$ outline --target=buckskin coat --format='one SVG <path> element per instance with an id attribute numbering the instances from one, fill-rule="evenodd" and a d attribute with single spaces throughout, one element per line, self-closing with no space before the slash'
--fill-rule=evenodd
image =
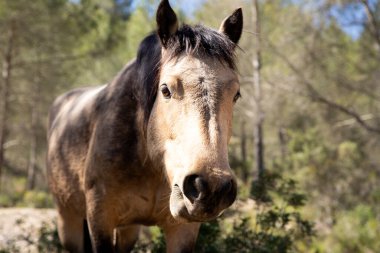
<path id="1" fill-rule="evenodd" d="M 57 204 L 59 237 L 64 247 L 71 252 L 130 252 L 136 242 L 140 225 L 157 225 L 164 229 L 168 253 L 193 251 L 200 223 L 215 218 L 236 199 L 236 182 L 228 163 L 227 146 L 230 137 L 233 105 L 239 97 L 239 83 L 234 62 L 234 52 L 242 31 L 242 10 L 238 9 L 223 21 L 219 31 L 199 26 L 178 25 L 177 19 L 167 0 L 162 0 L 157 11 L 157 32 L 146 37 L 140 45 L 136 59 L 127 65 L 109 84 L 98 87 L 81 88 L 69 92 L 57 98 L 51 107 L 49 121 L 47 167 L 48 183 Z"/>

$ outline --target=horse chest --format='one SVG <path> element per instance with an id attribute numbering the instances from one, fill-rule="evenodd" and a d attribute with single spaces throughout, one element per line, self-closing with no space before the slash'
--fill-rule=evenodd
<path id="1" fill-rule="evenodd" d="M 121 196 L 117 202 L 118 208 L 120 208 L 120 224 L 127 225 L 131 224 L 152 225 L 163 223 L 165 223 L 166 219 L 170 216 L 169 205 L 168 206 L 169 200 L 170 190 L 166 183 L 157 183 L 157 180 L 145 178 L 145 180 L 137 181 L 131 183 L 121 191 L 118 192 Z"/>

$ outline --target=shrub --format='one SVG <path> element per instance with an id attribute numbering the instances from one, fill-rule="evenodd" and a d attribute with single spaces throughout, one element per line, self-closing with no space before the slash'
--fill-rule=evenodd
<path id="1" fill-rule="evenodd" d="M 53 201 L 51 195 L 46 192 L 40 191 L 26 191 L 22 200 L 18 205 L 21 206 L 31 207 L 36 208 L 50 208 L 54 206 Z"/>
<path id="2" fill-rule="evenodd" d="M 237 210 L 234 211 L 229 218 L 233 218 L 232 230 L 227 233 L 226 222 L 222 219 L 218 219 L 201 225 L 197 243 L 194 252 L 201 253 L 276 253 L 301 252 L 297 248 L 297 243 L 309 243 L 309 239 L 314 235 L 313 224 L 303 218 L 298 209 L 304 205 L 306 200 L 305 196 L 297 191 L 297 185 L 294 180 L 282 178 L 279 174 L 268 173 L 258 181 L 253 182 L 251 194 L 257 205 L 252 212 L 242 213 Z M 165 241 L 161 230 L 159 235 L 154 237 L 152 242 L 136 247 L 134 252 L 145 252 L 150 251 L 156 253 L 165 253 Z"/>
<path id="3" fill-rule="evenodd" d="M 38 251 L 40 252 L 44 252 L 48 253 L 53 252 L 62 252 L 63 250 L 62 246 L 61 246 L 59 238 L 57 229 L 56 224 L 52 227 L 47 224 L 43 224 L 39 232 L 39 238 L 37 243 Z"/>
<path id="4" fill-rule="evenodd" d="M 330 253 L 345 253 L 368 252 L 377 252 L 380 248 L 379 233 L 380 235 L 380 224 L 376 213 L 373 208 L 367 205 L 359 205 L 353 209 L 354 210 L 341 212 L 338 216 L 339 217 L 335 225 L 330 233 L 326 234 L 324 239 L 315 242 L 315 248 L 322 252 Z"/>

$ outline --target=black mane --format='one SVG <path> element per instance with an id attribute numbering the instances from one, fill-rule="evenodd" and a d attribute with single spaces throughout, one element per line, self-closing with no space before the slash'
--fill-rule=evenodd
<path id="1" fill-rule="evenodd" d="M 170 59 L 177 57 L 184 53 L 192 55 L 196 55 L 200 57 L 204 56 L 213 58 L 217 59 L 223 63 L 227 63 L 230 68 L 235 69 L 235 50 L 236 45 L 223 34 L 219 32 L 205 27 L 201 25 L 197 25 L 193 27 L 188 25 L 183 25 L 177 32 L 177 33 L 168 40 L 167 45 L 167 51 Z"/>
<path id="2" fill-rule="evenodd" d="M 231 41 L 227 36 L 217 31 L 205 27 L 201 25 L 192 26 L 184 25 L 178 29 L 175 35 L 169 38 L 166 47 L 166 59 L 162 59 L 161 52 L 161 45 L 159 37 L 155 32 L 146 37 L 141 43 L 139 47 L 136 60 L 137 74 L 138 79 L 135 83 L 134 92 L 136 98 L 144 110 L 145 114 L 145 120 L 148 121 L 155 99 L 158 86 L 158 77 L 161 65 L 164 60 L 170 60 L 185 54 L 201 57 L 207 57 L 214 58 L 232 69 L 236 69 L 235 60 L 235 50 L 236 44 Z"/>

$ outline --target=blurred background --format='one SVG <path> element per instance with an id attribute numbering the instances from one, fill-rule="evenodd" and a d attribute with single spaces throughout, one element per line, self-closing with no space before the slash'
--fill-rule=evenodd
<path id="1" fill-rule="evenodd" d="M 230 147 L 230 163 L 239 179 L 239 201 L 219 220 L 203 225 L 196 252 L 300 252 L 365 253 L 380 252 L 380 14 L 380 1 L 376 0 L 234 0 L 194 0 L 170 0 L 182 22 L 193 24 L 200 23 L 217 29 L 223 19 L 238 7 L 243 7 L 245 25 L 238 54 L 242 99 L 236 104 L 233 134 Z M 23 208 L 53 208 L 54 204 L 47 188 L 45 176 L 46 130 L 48 109 L 55 97 L 71 88 L 108 83 L 128 61 L 134 58 L 140 41 L 155 28 L 155 11 L 159 0 L 0 0 L 0 208 L 9 215 Z M 34 245 L 37 252 L 60 252 L 54 222 L 38 228 L 35 239 L 31 234 L 25 245 Z M 146 231 L 135 252 L 164 252 L 164 241 L 159 229 L 155 228 Z M 23 248 L 16 248 L 18 237 L 0 227 L 0 252 L 30 252 Z M 15 226 L 28 222 L 28 212 Z"/>

